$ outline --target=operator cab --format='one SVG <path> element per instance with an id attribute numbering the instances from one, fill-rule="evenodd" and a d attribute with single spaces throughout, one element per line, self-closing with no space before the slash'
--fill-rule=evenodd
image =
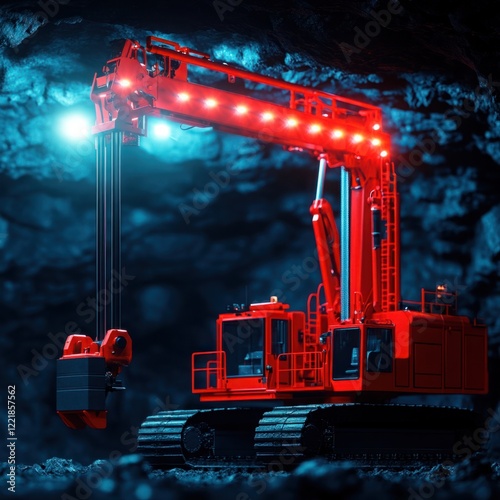
<path id="1" fill-rule="evenodd" d="M 252 304 L 246 307 L 238 304 L 228 307 L 228 312 L 219 315 L 217 322 L 217 351 L 194 353 L 193 358 L 193 391 L 203 393 L 222 390 L 229 399 L 232 393 L 242 396 L 242 391 L 255 394 L 275 390 L 280 383 L 289 383 L 290 375 L 291 354 L 295 344 L 301 342 L 305 323 L 304 312 L 288 312 L 289 306 L 278 301 L 274 296 L 269 302 Z"/>

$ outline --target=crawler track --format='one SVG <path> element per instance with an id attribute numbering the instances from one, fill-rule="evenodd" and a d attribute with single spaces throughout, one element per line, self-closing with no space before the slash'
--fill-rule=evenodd
<path id="1" fill-rule="evenodd" d="M 243 408 L 162 412 L 147 419 L 139 430 L 139 450 L 154 468 L 187 467 L 271 467 L 279 469 L 291 469 L 305 459 L 318 456 L 331 460 L 350 460 L 363 465 L 399 466 L 406 463 L 436 463 L 445 459 L 458 460 L 459 445 L 464 435 L 471 435 L 481 424 L 480 414 L 460 408 L 408 405 L 342 404 L 329 405 L 282 406 L 273 409 Z"/>
<path id="2" fill-rule="evenodd" d="M 141 426 L 139 433 L 138 443 L 140 451 L 154 468 L 169 468 L 185 465 L 185 461 L 181 443 L 182 441 L 182 433 L 187 419 L 199 412 L 196 410 L 188 411 L 177 410 L 173 411 L 165 411 L 149 417 Z"/>

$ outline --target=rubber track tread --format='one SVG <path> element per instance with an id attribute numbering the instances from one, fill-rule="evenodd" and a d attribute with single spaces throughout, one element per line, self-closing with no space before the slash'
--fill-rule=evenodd
<path id="1" fill-rule="evenodd" d="M 400 466 L 404 464 L 434 464 L 445 459 L 458 459 L 453 453 L 453 445 L 466 433 L 471 433 L 482 424 L 478 414 L 469 410 L 452 407 L 413 405 L 348 403 L 335 405 L 327 404 L 276 407 L 263 412 L 255 430 L 254 445 L 255 457 L 252 465 L 259 467 L 277 466 L 280 470 L 292 468 L 305 459 L 312 456 L 304 446 L 304 429 L 317 433 L 321 441 L 315 454 L 332 461 L 341 460 L 350 460 L 365 466 Z M 170 411 L 148 417 L 139 430 L 139 450 L 154 468 L 165 468 L 182 466 L 203 467 L 226 467 L 232 463 L 230 454 L 223 457 L 206 457 L 201 460 L 185 460 L 181 441 L 183 428 L 199 420 L 229 416 L 232 410 L 241 413 L 242 409 L 217 409 L 213 410 Z M 234 447 L 234 467 L 242 461 Z M 231 423 L 243 421 L 239 418 L 231 418 Z"/>
<path id="2" fill-rule="evenodd" d="M 189 418 L 199 412 L 199 410 L 176 410 L 172 411 L 164 411 L 149 417 L 142 424 L 138 432 L 138 450 L 154 468 L 164 468 L 184 466 L 185 462 L 182 450 L 182 432 L 185 424 Z"/>

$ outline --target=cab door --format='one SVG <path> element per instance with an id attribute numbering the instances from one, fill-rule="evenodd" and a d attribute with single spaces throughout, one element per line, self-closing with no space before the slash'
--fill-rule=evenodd
<path id="1" fill-rule="evenodd" d="M 265 369 L 264 365 L 265 339 L 265 317 L 248 316 L 234 319 L 224 319 L 221 323 L 221 350 L 225 352 L 227 389 L 261 389 L 265 387 Z"/>
<path id="2" fill-rule="evenodd" d="M 291 374 L 292 361 L 290 351 L 290 323 L 289 319 L 277 318 L 270 318 L 270 353 L 271 361 L 270 365 L 274 368 L 275 374 L 272 378 L 277 387 L 291 386 L 292 382 L 292 372 Z"/>

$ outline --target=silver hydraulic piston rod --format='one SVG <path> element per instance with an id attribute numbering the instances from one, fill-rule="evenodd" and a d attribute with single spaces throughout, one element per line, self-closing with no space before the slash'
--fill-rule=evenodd
<path id="1" fill-rule="evenodd" d="M 96 340 L 101 342 L 109 328 L 121 328 L 121 293 L 113 293 L 110 285 L 113 279 L 117 277 L 121 271 L 121 163 L 122 131 L 115 130 L 110 132 L 98 134 L 96 138 Z M 108 211 L 108 199 L 110 207 Z"/>
<path id="2" fill-rule="evenodd" d="M 350 319 L 350 202 L 351 180 L 351 175 L 349 171 L 346 167 L 341 167 L 340 178 L 340 259 L 341 263 L 340 284 L 340 310 L 341 322 Z"/>

